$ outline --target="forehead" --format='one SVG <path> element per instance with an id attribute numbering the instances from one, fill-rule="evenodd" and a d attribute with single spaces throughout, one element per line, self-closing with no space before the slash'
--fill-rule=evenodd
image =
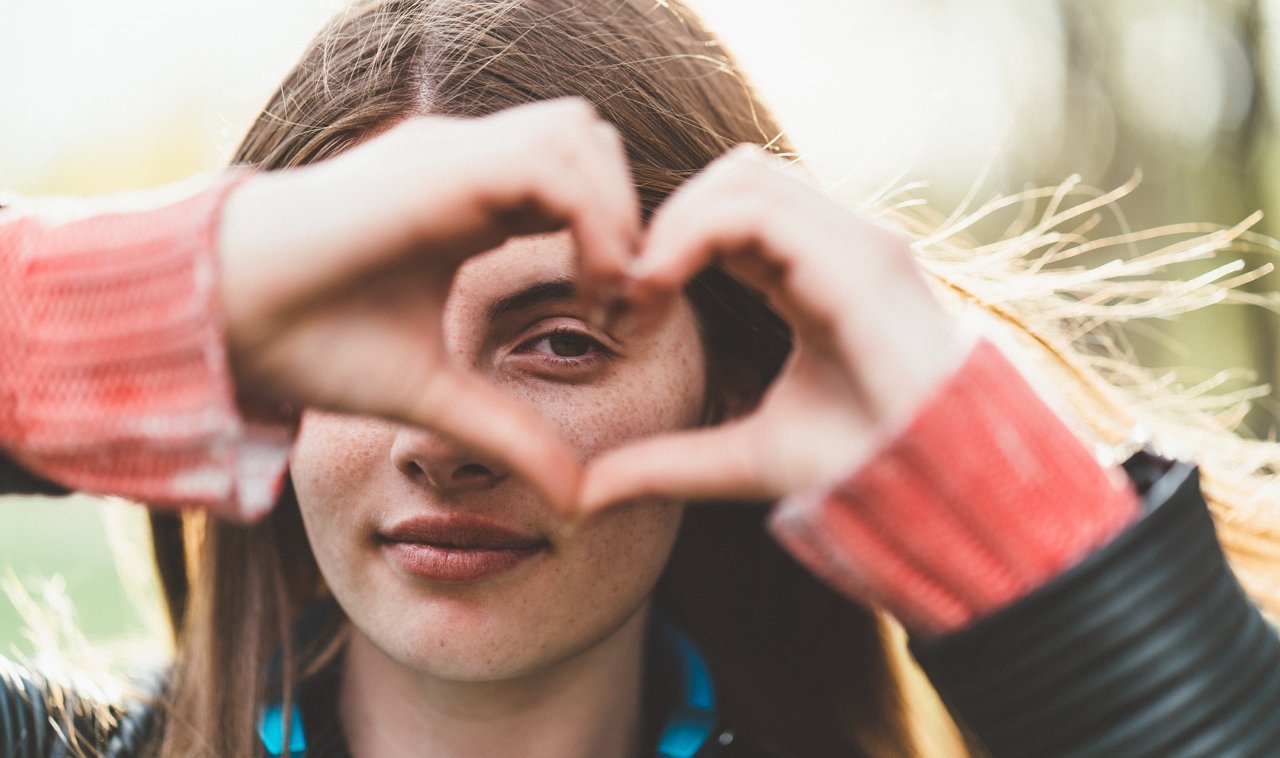
<path id="1" fill-rule="evenodd" d="M 571 282 L 575 275 L 575 250 L 572 238 L 567 231 L 553 234 L 515 238 L 498 248 L 469 259 L 456 273 L 450 292 L 447 309 L 451 317 L 467 320 L 487 317 L 491 308 L 506 296 L 538 284 L 553 282 Z"/>

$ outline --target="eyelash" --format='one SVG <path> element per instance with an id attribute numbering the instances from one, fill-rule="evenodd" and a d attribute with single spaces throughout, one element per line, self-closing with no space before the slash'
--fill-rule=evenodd
<path id="1" fill-rule="evenodd" d="M 556 367 L 577 368 L 592 365 L 599 361 L 612 359 L 613 353 L 599 341 L 584 331 L 563 327 L 557 327 L 539 333 L 519 345 L 515 351 L 528 355 L 536 356 L 536 360 L 543 361 Z M 563 356 L 555 355 L 553 349 L 546 352 L 532 349 L 542 342 L 551 340 L 561 335 L 587 342 L 587 352 L 580 356 Z"/>

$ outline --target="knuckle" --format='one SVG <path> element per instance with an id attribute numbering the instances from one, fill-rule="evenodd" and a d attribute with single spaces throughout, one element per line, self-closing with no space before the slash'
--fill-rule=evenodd
<path id="1" fill-rule="evenodd" d="M 575 173 L 578 162 L 577 151 L 573 139 L 567 137 L 564 128 L 554 128 L 542 129 L 533 139 L 525 158 L 539 173 L 552 178 L 563 172 Z"/>
<path id="2" fill-rule="evenodd" d="M 581 142 L 592 135 L 596 126 L 602 123 L 593 105 L 584 98 L 572 97 L 555 102 L 545 115 L 543 126 L 548 133 L 561 140 L 564 145 L 571 146 L 577 142 Z"/>
<path id="3" fill-rule="evenodd" d="M 757 147 L 749 145 L 741 145 L 734 148 L 719 159 L 713 166 L 708 178 L 719 187 L 719 191 L 746 194 L 753 194 L 763 186 L 767 186 L 769 166 Z"/>
<path id="4" fill-rule="evenodd" d="M 565 118 L 572 118 L 583 124 L 593 123 L 599 119 L 594 105 L 588 100 L 579 96 L 569 96 L 556 101 L 557 107 L 561 109 Z"/>
<path id="5" fill-rule="evenodd" d="M 752 180 L 735 177 L 733 182 L 725 187 L 720 205 L 726 223 L 735 228 L 762 230 L 767 226 L 777 210 L 765 191 L 766 186 Z"/>
<path id="6" fill-rule="evenodd" d="M 529 109 L 525 113 L 527 121 L 524 132 L 536 146 L 557 150 L 561 150 L 571 146 L 575 140 L 580 140 L 583 134 L 587 134 L 592 126 L 600 122 L 592 105 L 587 101 L 580 98 L 564 98 L 557 100 L 540 102 L 530 106 L 521 106 Z"/>
<path id="7" fill-rule="evenodd" d="M 765 153 L 763 148 L 759 145 L 752 143 L 739 143 L 726 152 L 726 156 L 736 161 L 751 162 L 761 162 L 765 160 Z"/>
<path id="8" fill-rule="evenodd" d="M 625 141 L 620 131 L 612 124 L 605 121 L 598 121 L 593 127 L 596 138 L 602 143 L 606 150 L 613 152 L 619 153 L 623 152 L 625 145 Z"/>
<path id="9" fill-rule="evenodd" d="M 904 231 L 889 227 L 875 219 L 859 214 L 851 214 L 853 219 L 861 228 L 861 235 L 873 242 L 876 247 L 883 251 L 883 256 L 889 263 L 899 267 L 916 268 L 916 255 L 912 240 Z"/>

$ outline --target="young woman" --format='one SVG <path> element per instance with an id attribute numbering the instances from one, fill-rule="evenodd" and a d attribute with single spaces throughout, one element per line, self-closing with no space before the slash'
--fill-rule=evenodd
<path id="1" fill-rule="evenodd" d="M 573 451 L 563 467 L 586 466 L 573 496 L 557 499 L 554 478 L 453 431 L 487 424 L 482 403 L 449 406 L 449 385 L 425 388 L 445 419 L 429 430 L 316 411 L 304 414 L 290 460 L 290 484 L 267 519 L 248 527 L 189 515 L 179 529 L 157 516 L 156 547 L 177 636 L 175 665 L 152 705 L 78 722 L 85 744 L 127 754 L 662 756 L 907 754 L 947 750 L 925 733 L 922 694 L 906 685 L 889 627 L 857 601 L 888 610 L 914 634 L 917 654 L 977 743 L 997 754 L 1258 754 L 1280 742 L 1280 645 L 1227 572 L 1189 468 L 1139 455 L 1123 475 L 1102 470 L 989 343 L 958 329 L 916 270 L 905 238 L 835 204 L 754 143 L 786 155 L 781 133 L 712 38 L 678 4 L 629 2 L 406 0 L 353 5 L 316 42 L 249 132 L 236 162 L 280 170 L 322 160 L 356 203 L 379 189 L 340 169 L 358 156 L 400 157 L 405 179 L 435 190 L 440 211 L 424 223 L 433 256 L 387 277 L 337 323 L 321 315 L 250 339 L 269 346 L 239 376 L 275 382 L 288 357 L 338 338 L 373 339 L 394 317 L 377 296 L 420 292 L 421 318 L 439 328 L 423 352 L 535 412 Z M 288 377 L 290 387 L 359 385 L 347 365 L 332 376 Z M 406 375 L 422 376 L 421 357 L 404 354 Z"/>

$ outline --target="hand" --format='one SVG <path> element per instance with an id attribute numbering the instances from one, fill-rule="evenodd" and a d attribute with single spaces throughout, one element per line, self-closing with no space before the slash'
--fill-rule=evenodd
<path id="1" fill-rule="evenodd" d="M 906 238 L 845 209 L 807 182 L 794 169 L 750 146 L 733 150 L 679 189 L 654 216 L 641 256 L 634 265 L 628 293 L 641 309 L 671 298 L 700 268 L 717 261 L 731 274 L 762 291 L 794 331 L 795 347 L 782 371 L 755 409 L 722 425 L 644 439 L 607 452 L 588 465 L 578 504 L 587 513 L 635 497 L 776 499 L 812 487 L 830 484 L 848 474 L 912 413 L 963 357 L 957 334 L 917 270 Z"/>
<path id="2" fill-rule="evenodd" d="M 440 314 L 455 271 L 471 255 L 496 247 L 512 236 L 569 228 L 579 251 L 579 279 L 587 286 L 619 282 L 640 238 L 640 215 L 620 136 L 582 100 L 560 100 L 519 107 L 480 119 L 419 118 L 410 120 L 333 159 L 310 166 L 252 177 L 228 199 L 222 220 L 220 250 L 228 343 L 242 406 L 249 409 L 289 404 L 380 416 L 436 430 L 475 450 L 504 460 L 558 504 L 567 505 L 577 487 L 578 457 L 538 415 L 447 356 Z"/>

